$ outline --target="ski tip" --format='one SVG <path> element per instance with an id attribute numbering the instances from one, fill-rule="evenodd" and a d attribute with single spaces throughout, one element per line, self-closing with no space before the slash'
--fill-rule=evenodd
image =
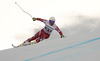
<path id="1" fill-rule="evenodd" d="M 13 43 L 12 46 L 14 47 Z"/>
<path id="2" fill-rule="evenodd" d="M 14 46 L 12 43 L 12 47 L 17 48 L 19 46 Z"/>
<path id="3" fill-rule="evenodd" d="M 13 44 L 12 45 L 13 47 Z"/>
<path id="4" fill-rule="evenodd" d="M 17 4 L 17 2 L 14 3 Z"/>

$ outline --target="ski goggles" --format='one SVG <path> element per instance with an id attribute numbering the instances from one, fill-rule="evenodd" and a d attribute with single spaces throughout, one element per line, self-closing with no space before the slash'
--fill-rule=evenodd
<path id="1" fill-rule="evenodd" d="M 50 20 L 50 23 L 54 23 L 55 21 Z"/>

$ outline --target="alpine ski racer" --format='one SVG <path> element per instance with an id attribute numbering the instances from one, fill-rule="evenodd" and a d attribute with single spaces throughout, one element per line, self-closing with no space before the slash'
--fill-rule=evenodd
<path id="1" fill-rule="evenodd" d="M 38 42 L 45 40 L 43 39 L 48 39 L 49 38 L 51 33 L 52 33 L 53 30 L 56 30 L 60 35 L 62 39 L 64 36 L 62 32 L 59 28 L 55 23 L 55 18 L 54 17 L 50 17 L 50 19 L 49 20 L 38 18 L 33 17 L 32 20 L 34 21 L 38 20 L 36 21 L 40 21 L 44 23 L 45 25 L 45 27 L 39 31 L 33 36 L 29 38 L 17 47 L 24 46 L 33 44 L 40 43 Z M 30 42 L 34 40 L 37 40 L 33 42 Z"/>

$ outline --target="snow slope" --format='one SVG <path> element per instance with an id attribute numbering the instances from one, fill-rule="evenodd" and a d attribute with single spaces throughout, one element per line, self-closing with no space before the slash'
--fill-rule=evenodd
<path id="1" fill-rule="evenodd" d="M 79 36 L 81 35 L 73 36 L 75 35 L 68 37 L 64 37 L 66 38 L 60 39 L 61 38 L 50 40 L 51 39 L 45 40 L 37 44 L 29 46 L 21 47 L 17 48 L 13 48 L 5 50 L 0 51 L 0 61 L 100 61 L 100 37 L 99 37 L 96 35 L 91 36 L 92 34 L 92 32 L 90 35 L 89 33 L 90 37 L 87 35 L 85 34 L 82 36 L 83 35 Z M 86 37 L 88 36 L 88 38 Z M 87 36 L 84 36 L 85 35 Z"/>

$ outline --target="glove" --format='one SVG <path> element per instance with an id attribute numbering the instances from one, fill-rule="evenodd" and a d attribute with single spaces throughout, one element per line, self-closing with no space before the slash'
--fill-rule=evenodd
<path id="1" fill-rule="evenodd" d="M 66 37 L 63 35 L 61 35 L 61 38 Z"/>
<path id="2" fill-rule="evenodd" d="M 34 22 L 36 19 L 36 18 L 32 18 Z"/>

